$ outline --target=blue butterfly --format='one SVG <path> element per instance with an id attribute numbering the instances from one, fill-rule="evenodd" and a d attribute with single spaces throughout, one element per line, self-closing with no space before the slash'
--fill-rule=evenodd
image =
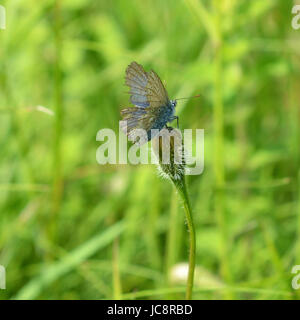
<path id="1" fill-rule="evenodd" d="M 130 91 L 129 91 L 131 103 L 136 106 L 121 110 L 121 114 L 123 117 L 123 121 L 126 121 L 126 125 L 121 123 L 123 130 L 126 131 L 129 141 L 138 142 L 132 132 L 136 129 L 144 129 L 147 133 L 146 141 L 139 141 L 139 144 L 149 141 L 154 135 L 151 136 L 151 129 L 157 129 L 160 131 L 167 123 L 176 119 L 178 124 L 178 117 L 174 115 L 177 102 L 176 100 L 171 100 L 168 98 L 168 94 L 158 75 L 152 70 L 150 72 L 146 72 L 141 65 L 133 61 L 126 69 L 125 84 L 130 87 Z"/>

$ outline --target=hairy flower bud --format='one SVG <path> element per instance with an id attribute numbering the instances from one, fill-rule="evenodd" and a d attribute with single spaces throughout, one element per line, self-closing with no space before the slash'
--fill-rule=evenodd
<path id="1" fill-rule="evenodd" d="M 168 127 L 161 130 L 158 136 L 155 137 L 152 142 L 152 148 L 156 157 L 157 157 L 159 164 L 159 169 L 163 176 L 170 179 L 175 183 L 179 181 L 184 179 L 185 171 L 185 163 L 184 150 L 182 136 L 180 130 Z"/>

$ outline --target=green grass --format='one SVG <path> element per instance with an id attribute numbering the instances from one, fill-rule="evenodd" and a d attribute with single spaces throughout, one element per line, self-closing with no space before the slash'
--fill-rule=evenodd
<path id="1" fill-rule="evenodd" d="M 201 98 L 178 102 L 177 111 L 181 128 L 205 128 L 205 168 L 202 175 L 186 177 L 197 235 L 196 270 L 193 299 L 298 299 L 300 294 L 291 287 L 291 268 L 300 262 L 300 183 L 299 32 L 291 28 L 293 1 L 263 1 L 145 0 L 113 1 L 63 0 L 29 1 L 6 0 L 1 2 L 7 10 L 7 29 L 0 31 L 0 251 L 0 264 L 6 266 L 7 276 L 6 290 L 0 290 L 0 299 L 149 299 L 160 298 L 183 299 L 185 294 L 185 281 L 173 277 L 171 270 L 180 263 L 188 263 L 188 237 L 183 208 L 171 185 L 160 178 L 154 165 L 98 165 L 95 158 L 97 148 L 96 133 L 101 128 L 118 129 L 119 111 L 129 105 L 124 79 L 125 68 L 133 60 L 143 64 L 146 70 L 153 68 L 166 84 L 170 98 L 201 94 Z M 36 106 L 43 106 L 54 112 L 54 116 L 38 110 Z"/>

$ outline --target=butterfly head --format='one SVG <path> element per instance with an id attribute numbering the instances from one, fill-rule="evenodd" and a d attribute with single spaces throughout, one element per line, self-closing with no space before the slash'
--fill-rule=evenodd
<path id="1" fill-rule="evenodd" d="M 170 100 L 170 102 L 173 108 L 175 108 L 177 104 L 177 100 Z"/>

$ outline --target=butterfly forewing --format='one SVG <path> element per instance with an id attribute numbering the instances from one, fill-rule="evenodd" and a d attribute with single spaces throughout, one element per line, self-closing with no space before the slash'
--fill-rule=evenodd
<path id="1" fill-rule="evenodd" d="M 130 100 L 134 105 L 139 106 L 144 108 L 149 107 L 158 107 L 167 106 L 169 100 L 167 92 L 164 87 L 159 77 L 154 71 L 146 72 L 141 65 L 140 65 L 135 62 L 133 62 L 127 67 L 126 72 L 125 82 L 130 88 L 130 93 L 131 95 Z"/>
<path id="2" fill-rule="evenodd" d="M 153 93 L 149 97 L 150 106 L 155 107 L 160 107 L 167 106 L 169 101 L 168 94 L 161 81 L 157 74 L 152 70 L 148 73 L 148 82 L 147 87 L 149 91 Z"/>

